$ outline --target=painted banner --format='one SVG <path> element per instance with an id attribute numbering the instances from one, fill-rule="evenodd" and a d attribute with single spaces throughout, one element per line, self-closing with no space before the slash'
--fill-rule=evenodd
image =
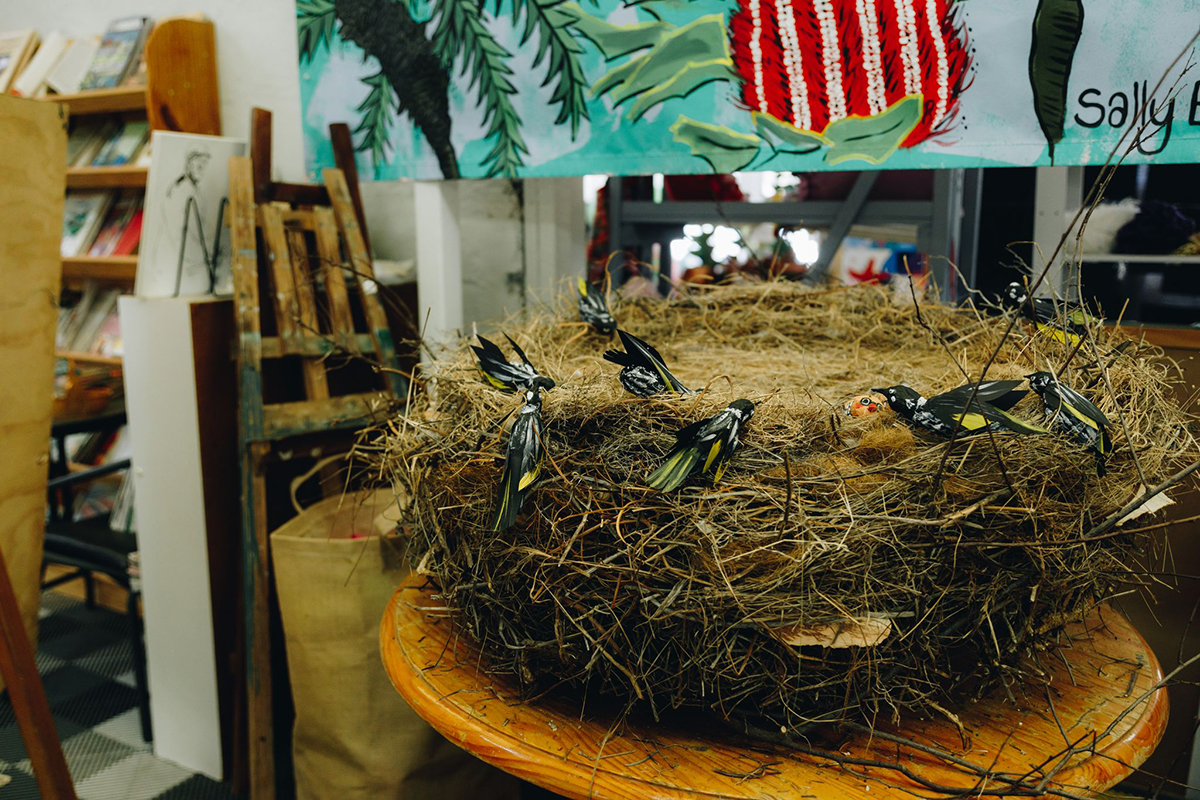
<path id="1" fill-rule="evenodd" d="M 1200 78 L 1193 38 L 1200 26 L 1199 0 L 594 0 L 297 0 L 300 76 L 307 163 L 311 171 L 334 164 L 327 125 L 350 122 L 364 179 L 728 172 L 758 169 L 794 171 L 1102 164 L 1114 144 L 1135 119 L 1146 124 L 1129 162 L 1179 163 L 1200 161 Z M 1184 53 L 1156 96 L 1145 100 L 1179 54 Z"/>

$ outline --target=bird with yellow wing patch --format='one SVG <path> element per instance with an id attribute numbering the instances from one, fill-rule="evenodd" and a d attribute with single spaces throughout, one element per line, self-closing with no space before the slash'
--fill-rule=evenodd
<path id="1" fill-rule="evenodd" d="M 1107 430 L 1110 423 L 1101 410 L 1079 392 L 1056 379 L 1051 373 L 1042 371 L 1027 376 L 1031 387 L 1042 399 L 1046 415 L 1058 429 L 1071 438 L 1093 449 L 1096 455 L 1097 473 L 1102 477 L 1105 473 L 1105 462 L 1114 447 Z"/>
<path id="2" fill-rule="evenodd" d="M 609 310 L 604 292 L 581 277 L 577 279 L 578 309 L 581 321 L 590 325 L 595 332 L 601 335 L 610 337 L 617 330 L 617 322 Z"/>
<path id="3" fill-rule="evenodd" d="M 647 478 L 647 485 L 662 492 L 674 491 L 692 474 L 712 473 L 714 484 L 718 483 L 740 443 L 741 430 L 754 414 L 755 406 L 750 400 L 738 399 L 715 415 L 683 428 L 676 433 L 676 445 L 661 466 Z"/>
<path id="4" fill-rule="evenodd" d="M 1010 432 L 1024 434 L 1043 434 L 1048 432 L 1043 428 L 1024 422 L 1008 412 L 1003 405 L 1014 404 L 1025 392 L 1007 387 L 1008 382 L 985 382 L 977 388 L 970 384 L 927 399 L 912 388 L 902 384 L 876 390 L 887 398 L 889 406 L 899 415 L 913 425 L 943 437 L 951 437 L 957 428 L 959 438 L 989 431 L 995 433 Z M 993 397 L 996 402 L 989 402 L 986 397 Z"/>
<path id="5" fill-rule="evenodd" d="M 478 336 L 480 346 L 470 346 L 478 358 L 478 366 L 486 383 L 505 393 L 513 393 L 530 390 L 551 389 L 556 385 L 553 380 L 540 374 L 514 340 L 504 334 L 520 360 L 509 361 L 499 346 L 482 336 Z"/>
<path id="6" fill-rule="evenodd" d="M 494 531 L 503 531 L 512 527 L 521 508 L 528 489 L 540 473 L 542 456 L 541 429 L 541 403 L 539 390 L 535 389 L 524 392 L 524 403 L 518 411 L 509 432 L 503 471 L 493 526 Z"/>

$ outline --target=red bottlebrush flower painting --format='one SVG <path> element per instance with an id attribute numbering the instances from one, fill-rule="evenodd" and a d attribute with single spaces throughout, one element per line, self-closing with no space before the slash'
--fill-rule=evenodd
<path id="1" fill-rule="evenodd" d="M 970 64 L 965 27 L 952 0 L 741 0 L 729 24 L 729 42 L 735 69 L 742 79 L 741 100 L 750 111 L 768 115 L 800 131 L 822 134 L 830 124 L 843 119 L 876 117 L 906 98 L 920 97 L 920 116 L 899 146 L 908 148 L 949 129 L 955 120 Z"/>
<path id="2" fill-rule="evenodd" d="M 592 42 L 610 62 L 627 55 L 630 60 L 612 67 L 593 87 L 594 94 L 610 96 L 615 106 L 628 104 L 628 118 L 635 123 L 652 108 L 672 98 L 682 98 L 714 80 L 734 82 L 736 102 L 751 113 L 753 133 L 680 115 L 670 129 L 675 138 L 719 173 L 762 166 L 779 156 L 794 157 L 821 151 L 828 166 L 856 160 L 880 165 L 898 149 L 912 147 L 951 130 L 960 112 L 960 95 L 967 88 L 971 59 L 961 5 L 953 0 L 739 0 L 731 15 L 702 15 L 681 26 L 661 20 L 618 26 L 591 15 L 569 3 L 564 6 L 573 15 L 575 32 Z"/>

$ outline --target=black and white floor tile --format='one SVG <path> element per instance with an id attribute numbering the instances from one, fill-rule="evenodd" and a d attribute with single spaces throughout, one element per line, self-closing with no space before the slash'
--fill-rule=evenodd
<path id="1" fill-rule="evenodd" d="M 37 656 L 38 666 L 79 800 L 234 800 L 226 786 L 152 754 L 152 746 L 142 740 L 126 617 L 103 608 L 88 609 L 82 602 L 53 591 L 43 592 Z M 0 800 L 35 800 L 40 797 L 6 692 L 0 699 Z"/>

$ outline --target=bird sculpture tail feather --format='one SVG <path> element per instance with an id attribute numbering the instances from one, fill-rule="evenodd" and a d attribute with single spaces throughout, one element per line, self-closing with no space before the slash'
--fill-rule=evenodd
<path id="1" fill-rule="evenodd" d="M 682 484 L 691 473 L 699 459 L 700 453 L 696 447 L 692 446 L 675 450 L 662 465 L 647 478 L 647 485 L 654 489 L 664 492 L 672 491 Z"/>

